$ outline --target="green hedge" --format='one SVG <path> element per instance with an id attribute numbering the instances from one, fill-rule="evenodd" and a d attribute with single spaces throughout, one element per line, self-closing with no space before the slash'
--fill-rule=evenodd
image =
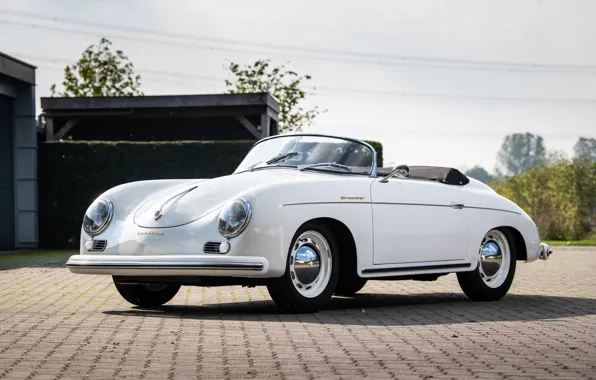
<path id="1" fill-rule="evenodd" d="M 381 143 L 376 141 L 374 141 L 366 140 L 366 142 L 370 144 L 376 150 L 377 154 L 377 166 L 382 168 L 383 164 L 383 147 Z"/>
<path id="2" fill-rule="evenodd" d="M 140 180 L 159 179 L 212 178 L 232 173 L 254 143 L 253 141 L 181 142 L 76 142 L 40 143 L 38 153 L 39 193 L 39 233 L 40 247 L 56 249 L 77 248 L 83 214 L 91 202 L 104 191 L 121 184 Z M 379 142 L 368 141 L 378 151 L 378 162 L 382 167 L 382 146 Z"/>

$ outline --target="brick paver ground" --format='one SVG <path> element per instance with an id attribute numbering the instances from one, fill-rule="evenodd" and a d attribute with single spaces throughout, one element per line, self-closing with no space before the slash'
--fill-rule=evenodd
<path id="1" fill-rule="evenodd" d="M 495 303 L 472 303 L 460 291 L 455 275 L 443 277 L 435 282 L 370 282 L 356 298 L 334 298 L 329 309 L 310 315 L 279 314 L 264 288 L 223 287 L 219 288 L 184 287 L 168 305 L 159 310 L 132 309 L 117 293 L 109 277 L 74 275 L 62 268 L 28 268 L 0 271 L 0 379 L 68 379 L 129 378 L 137 379 L 234 378 L 397 378 L 401 379 L 476 378 L 548 379 L 553 378 L 596 378 L 596 249 L 560 249 L 549 261 L 518 265 L 515 283 L 506 299 Z"/>

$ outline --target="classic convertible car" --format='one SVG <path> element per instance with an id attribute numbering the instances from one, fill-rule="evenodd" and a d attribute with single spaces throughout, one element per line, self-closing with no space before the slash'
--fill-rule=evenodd
<path id="1" fill-rule="evenodd" d="M 82 227 L 79 255 L 72 256 L 66 264 L 72 273 L 112 275 L 118 292 L 132 304 L 148 307 L 160 306 L 174 297 L 182 285 L 211 286 L 226 285 L 267 286 L 273 301 L 285 311 L 311 312 L 325 306 L 333 295 L 352 296 L 370 280 L 433 280 L 455 271 L 463 292 L 474 301 L 494 301 L 502 298 L 512 285 L 517 262 L 548 258 L 552 251 L 546 244 L 541 244 L 536 226 L 523 210 L 488 187 L 452 168 L 402 165 L 392 168 L 377 168 L 377 152 L 371 145 L 355 139 L 309 134 L 294 134 L 270 137 L 257 142 L 233 174 L 213 179 L 157 180 L 128 183 L 108 190 L 92 203 L 86 212 Z"/>

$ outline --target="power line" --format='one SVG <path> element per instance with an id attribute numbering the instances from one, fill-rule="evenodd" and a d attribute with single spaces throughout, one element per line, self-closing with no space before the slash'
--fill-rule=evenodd
<path id="1" fill-rule="evenodd" d="M 224 83 L 225 78 L 221 77 L 209 76 L 197 74 L 183 73 L 150 69 L 141 67 L 135 67 L 135 69 L 144 74 L 160 75 L 179 78 L 184 80 L 193 79 L 212 82 Z M 56 58 L 17 53 L 13 53 L 14 55 L 27 60 L 38 61 L 55 64 L 71 65 L 73 62 L 70 60 L 62 58 Z"/>
<path id="2" fill-rule="evenodd" d="M 38 20 L 70 24 L 90 28 L 100 28 L 107 29 L 109 33 L 102 32 L 102 36 L 108 35 L 114 38 L 157 44 L 170 45 L 201 49 L 253 54 L 266 54 L 286 57 L 291 56 L 296 58 L 382 65 L 392 65 L 456 69 L 469 68 L 484 70 L 526 71 L 555 71 L 588 72 L 596 71 L 596 65 L 543 64 L 535 63 L 487 61 L 421 57 L 361 52 L 340 50 L 309 48 L 309 47 L 262 43 L 168 32 L 149 29 L 137 28 L 87 21 L 71 18 L 49 16 L 40 13 L 20 11 L 8 9 L 0 9 L 3 14 L 9 14 Z M 67 29 L 54 26 L 34 24 L 7 20 L 1 20 L 5 23 L 17 26 L 25 26 L 61 32 L 76 32 L 98 36 L 98 32 L 83 31 L 79 29 Z M 190 44 L 186 42 L 157 40 L 144 37 L 133 37 L 114 34 L 110 31 L 117 31 L 180 40 L 194 41 Z M 271 51 L 245 49 L 241 46 L 259 49 L 267 49 Z M 207 46 L 203 43 L 212 43 Z M 223 44 L 232 46 L 220 46 Z M 279 51 L 284 53 L 275 53 Z"/>
<path id="3" fill-rule="evenodd" d="M 419 93 L 396 91 L 370 90 L 317 86 L 315 90 L 323 92 L 346 93 L 364 95 L 387 96 L 395 96 L 407 98 L 423 98 L 446 99 L 489 101 L 515 102 L 536 103 L 558 103 L 581 104 L 588 104 L 586 105 L 596 104 L 596 99 L 567 98 L 544 98 L 510 97 L 488 96 L 453 94 L 427 93 Z"/>
<path id="4" fill-rule="evenodd" d="M 452 138 L 456 133 L 458 138 L 473 139 L 492 138 L 501 137 L 509 134 L 518 133 L 520 131 L 504 131 L 482 130 L 456 130 L 449 128 L 448 130 L 416 129 L 411 128 L 407 129 L 394 125 L 378 125 L 375 123 L 368 123 L 366 127 L 370 132 L 373 129 L 381 129 L 384 131 L 392 131 L 392 135 L 398 137 L 404 135 L 416 134 L 426 138 L 431 137 L 443 137 Z M 539 133 L 540 136 L 551 139 L 560 140 L 576 139 L 581 136 L 586 137 L 592 137 L 591 133 L 565 134 L 559 134 Z M 336 124 L 332 125 L 324 124 L 316 124 L 316 127 L 334 130 L 335 129 L 362 129 L 365 125 L 346 125 Z"/>
<path id="5" fill-rule="evenodd" d="M 542 104 L 556 104 L 587 105 L 591 106 L 596 104 L 596 99 L 566 98 L 527 98 L 453 94 L 427 93 L 365 89 L 349 88 L 342 88 L 326 86 L 318 86 L 314 87 L 308 86 L 307 90 L 325 93 L 362 96 L 413 98 L 446 99 L 470 101 L 489 101 Z M 157 78 L 166 83 L 177 83 L 191 81 L 211 82 L 224 84 L 225 78 L 203 75 L 137 68 L 142 75 L 148 74 L 152 77 Z M 12 55 L 28 59 L 55 64 L 70 64 L 71 61 L 64 59 L 27 55 L 13 52 Z M 177 78 L 179 82 L 169 81 L 163 77 Z"/>

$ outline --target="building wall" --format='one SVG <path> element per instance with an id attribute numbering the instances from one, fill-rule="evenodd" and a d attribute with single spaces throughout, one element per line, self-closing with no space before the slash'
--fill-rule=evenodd
<path id="1" fill-rule="evenodd" d="M 13 212 L 12 225 L 9 220 L 0 224 L 0 234 L 12 234 L 14 239 L 5 239 L 12 242 L 12 248 L 5 243 L 0 249 L 27 248 L 37 247 L 38 237 L 37 212 L 37 142 L 35 108 L 35 92 L 33 84 L 12 78 L 7 75 L 0 74 L 0 94 L 5 100 L 5 107 L 12 107 L 4 111 L 9 114 L 4 123 L 4 128 L 0 128 L 1 138 L 6 140 L 4 155 L 7 156 L 6 149 L 11 149 L 12 161 L 13 166 L 12 171 L 6 170 L 6 176 L 0 178 L 2 180 L 5 194 L 13 193 L 12 207 L 8 206 L 5 199 L 5 206 L 0 206 Z M 6 182 L 12 180 L 12 185 Z"/>
<path id="2" fill-rule="evenodd" d="M 0 93 L 0 250 L 7 249 L 13 249 L 15 246 L 15 230 L 14 226 L 15 218 L 14 202 L 15 198 L 14 191 L 14 152 L 13 145 L 14 115 L 14 99 Z"/>

